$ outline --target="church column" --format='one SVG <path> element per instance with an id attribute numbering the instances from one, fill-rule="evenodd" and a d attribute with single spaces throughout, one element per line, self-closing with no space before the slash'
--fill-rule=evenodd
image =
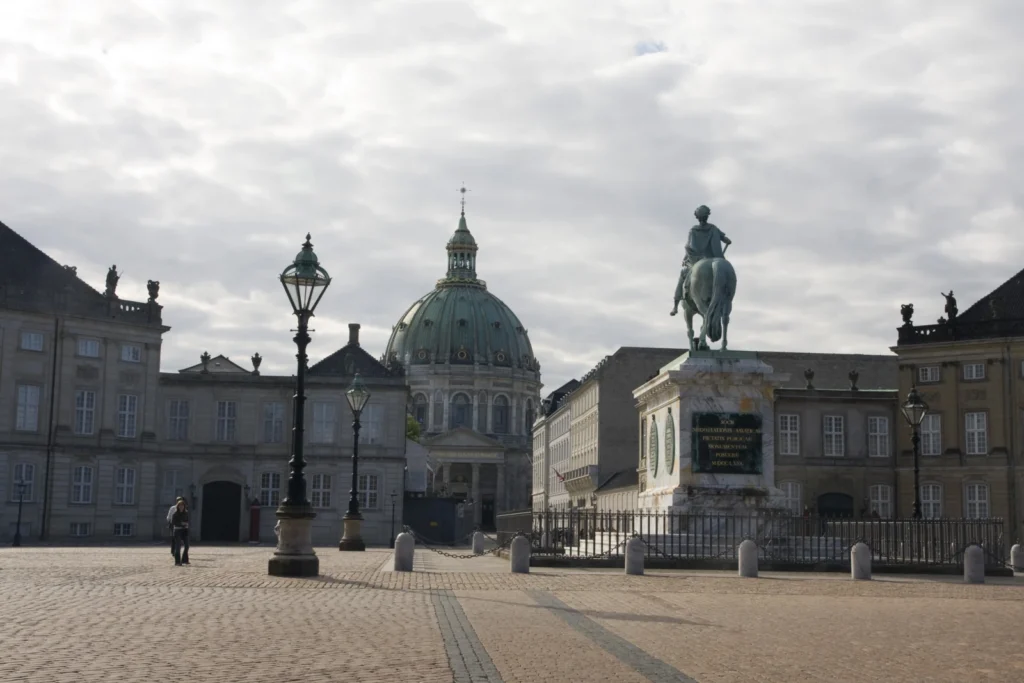
<path id="1" fill-rule="evenodd" d="M 471 495 L 473 502 L 474 525 L 479 526 L 482 520 L 482 508 L 480 494 L 480 463 L 471 463 Z"/>
<path id="2" fill-rule="evenodd" d="M 443 423 L 441 429 L 442 432 L 449 429 L 450 411 L 450 399 L 449 392 L 445 391 L 442 395 L 443 399 Z"/>
<path id="3" fill-rule="evenodd" d="M 479 392 L 474 391 L 472 399 L 473 403 L 473 407 L 471 428 L 475 431 L 478 426 L 478 414 L 480 406 L 479 405 Z"/>
<path id="4" fill-rule="evenodd" d="M 505 466 L 503 462 L 496 465 L 497 474 L 495 510 L 496 514 L 506 512 L 505 477 Z"/>

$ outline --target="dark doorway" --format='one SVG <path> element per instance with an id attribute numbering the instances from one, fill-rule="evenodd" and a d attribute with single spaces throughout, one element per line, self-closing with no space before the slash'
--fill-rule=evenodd
<path id="1" fill-rule="evenodd" d="M 493 499 L 484 497 L 481 502 L 481 528 L 485 530 L 495 530 L 495 505 Z"/>
<path id="2" fill-rule="evenodd" d="M 201 540 L 205 542 L 238 542 L 241 517 L 241 485 L 227 481 L 216 481 L 203 485 L 201 524 Z"/>
<path id="3" fill-rule="evenodd" d="M 820 495 L 818 499 L 818 515 L 822 517 L 845 518 L 851 518 L 854 514 L 854 508 L 853 497 L 843 493 L 831 492 Z"/>

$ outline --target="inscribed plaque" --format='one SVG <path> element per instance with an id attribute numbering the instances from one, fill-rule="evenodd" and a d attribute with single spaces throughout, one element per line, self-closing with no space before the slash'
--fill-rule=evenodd
<path id="1" fill-rule="evenodd" d="M 762 474 L 762 418 L 760 414 L 744 413 L 694 413 L 693 418 L 693 473 L 741 474 Z"/>

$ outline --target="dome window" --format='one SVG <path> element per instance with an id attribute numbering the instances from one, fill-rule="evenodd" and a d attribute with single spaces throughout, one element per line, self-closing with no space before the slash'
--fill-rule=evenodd
<path id="1" fill-rule="evenodd" d="M 507 357 L 503 351 L 499 351 L 495 356 L 495 360 L 499 363 L 504 363 L 507 361 Z"/>
<path id="2" fill-rule="evenodd" d="M 464 361 L 468 359 L 469 355 L 465 348 L 460 348 L 456 354 L 456 358 L 461 361 Z"/>
<path id="3" fill-rule="evenodd" d="M 423 322 L 424 327 L 431 327 L 433 324 L 433 320 L 429 319 L 424 319 Z"/>
<path id="4" fill-rule="evenodd" d="M 458 323 L 459 327 L 466 327 L 466 326 L 468 322 L 465 318 L 459 318 Z"/>
<path id="5" fill-rule="evenodd" d="M 491 325 L 495 328 L 493 329 L 499 329 L 501 328 L 501 324 L 500 321 L 495 321 L 491 323 L 493 324 Z"/>
<path id="6" fill-rule="evenodd" d="M 429 355 L 426 349 L 421 349 L 416 352 L 416 359 L 421 362 L 427 362 Z"/>

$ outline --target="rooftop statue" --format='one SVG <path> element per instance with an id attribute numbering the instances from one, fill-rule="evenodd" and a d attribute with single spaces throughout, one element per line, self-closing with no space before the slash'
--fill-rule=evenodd
<path id="1" fill-rule="evenodd" d="M 952 290 L 948 294 L 940 292 L 946 300 L 945 309 L 949 321 L 951 322 L 958 316 L 957 302 Z"/>
<path id="2" fill-rule="evenodd" d="M 106 297 L 113 298 L 116 296 L 115 292 L 120 276 L 117 272 L 117 268 L 114 264 L 108 270 L 106 278 L 106 288 L 104 293 Z"/>
<path id="3" fill-rule="evenodd" d="M 687 325 L 687 333 L 691 350 L 708 349 L 707 340 L 714 342 L 721 340 L 721 350 L 727 350 L 727 329 L 736 287 L 735 271 L 724 255 L 731 241 L 718 227 L 707 222 L 710 215 L 710 209 L 703 205 L 696 209 L 695 216 L 700 222 L 690 229 L 686 245 L 686 253 L 675 292 L 674 305 L 670 315 L 676 315 L 681 302 Z M 694 340 L 693 317 L 697 312 L 702 316 L 703 321 L 698 340 Z"/>

